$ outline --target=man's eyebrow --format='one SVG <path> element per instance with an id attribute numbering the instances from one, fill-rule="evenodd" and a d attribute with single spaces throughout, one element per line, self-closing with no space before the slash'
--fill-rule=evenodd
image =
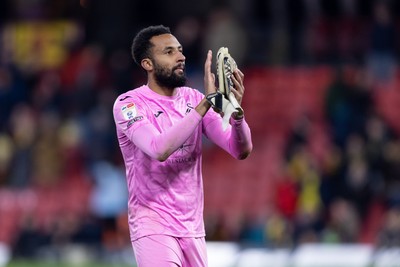
<path id="1" fill-rule="evenodd" d="M 173 49 L 171 50 L 176 49 L 181 50 L 182 49 L 182 45 L 178 45 L 180 46 L 167 46 L 161 51 L 167 51 Z"/>

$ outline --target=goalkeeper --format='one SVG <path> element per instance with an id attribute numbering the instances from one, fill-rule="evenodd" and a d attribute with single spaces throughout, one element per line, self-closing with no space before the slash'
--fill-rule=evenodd
<path id="1" fill-rule="evenodd" d="M 207 266 L 207 258 L 203 217 L 203 187 L 201 159 L 202 134 L 237 159 L 245 159 L 252 151 L 251 132 L 242 112 L 232 112 L 229 125 L 224 131 L 221 115 L 209 108 L 213 105 L 216 110 L 214 94 L 217 92 L 215 75 L 211 72 L 212 52 L 208 52 L 204 67 L 204 88 L 209 100 L 199 91 L 186 86 L 185 65 L 186 61 L 181 44 L 171 33 L 169 28 L 161 25 L 144 28 L 135 36 L 132 46 L 132 53 L 134 60 L 147 74 L 147 84 L 121 94 L 115 101 L 113 111 L 119 145 L 124 159 L 129 196 L 128 207 L 130 236 L 138 267 L 178 267 L 194 266 L 203 267 Z M 227 68 L 227 74 L 233 83 L 231 91 L 239 105 L 244 94 L 243 73 L 236 69 L 230 74 Z"/>

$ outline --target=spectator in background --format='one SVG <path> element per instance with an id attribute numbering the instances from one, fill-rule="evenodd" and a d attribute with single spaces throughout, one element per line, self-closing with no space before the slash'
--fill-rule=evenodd
<path id="1" fill-rule="evenodd" d="M 386 214 L 384 222 L 383 227 L 378 234 L 377 245 L 380 248 L 392 248 L 397 247 L 397 249 L 400 245 L 400 208 L 398 207 L 393 207 L 388 210 Z"/>
<path id="2" fill-rule="evenodd" d="M 276 185 L 275 201 L 277 209 L 280 213 L 284 217 L 289 220 L 293 220 L 295 218 L 297 210 L 299 194 L 299 190 L 300 190 L 298 182 L 298 177 L 293 177 L 293 175 L 289 173 L 288 168 L 285 168 L 280 175 Z"/>
<path id="3" fill-rule="evenodd" d="M 201 48 L 202 42 L 203 33 L 202 26 L 202 22 L 197 17 L 193 16 L 188 16 L 181 19 L 178 23 L 175 28 L 176 35 L 185 49 L 185 55 L 193 60 L 193 66 L 188 66 L 190 72 L 191 71 L 196 70 L 202 67 L 202 46 Z"/>
<path id="4" fill-rule="evenodd" d="M 12 166 L 10 173 L 10 179 L 8 185 L 16 187 L 25 187 L 30 185 L 31 181 L 31 175 L 33 160 L 33 151 L 38 131 L 38 124 L 36 114 L 30 106 L 26 104 L 22 104 L 15 106 L 10 117 L 10 135 L 14 141 L 15 149 Z"/>
<path id="5" fill-rule="evenodd" d="M 325 111 L 326 116 L 332 130 L 332 135 L 334 143 L 335 143 L 341 147 L 343 147 L 345 141 L 351 130 L 350 114 L 351 104 L 349 101 L 348 83 L 349 83 L 348 79 L 346 76 L 346 68 L 340 66 L 336 71 L 333 81 L 329 85 L 326 92 L 324 105 Z"/>
<path id="6" fill-rule="evenodd" d="M 374 78 L 374 82 L 378 83 L 385 83 L 391 80 L 394 74 L 396 59 L 396 47 L 397 43 L 396 36 L 396 31 L 389 4 L 389 1 L 376 1 L 373 7 L 373 19 L 370 32 L 369 43 L 369 47 L 367 52 L 366 63 L 370 75 Z"/>
<path id="7" fill-rule="evenodd" d="M 371 186 L 371 175 L 368 163 L 365 158 L 360 157 L 358 158 L 351 158 L 347 165 L 345 172 L 345 180 L 342 186 L 341 195 L 356 206 L 356 211 L 358 215 L 362 220 L 366 219 L 367 214 L 371 203 L 373 198 L 373 194 Z"/>
<path id="8" fill-rule="evenodd" d="M 134 79 L 133 70 L 133 65 L 129 59 L 129 50 L 117 49 L 119 50 L 112 51 L 108 59 L 108 63 L 109 67 L 111 85 L 113 86 L 112 90 L 118 94 L 122 93 L 129 89 L 133 87 L 135 83 L 141 84 L 140 81 L 137 81 L 137 78 Z"/>
<path id="9" fill-rule="evenodd" d="M 320 181 L 321 178 L 315 160 L 305 145 L 298 145 L 291 158 L 288 162 L 291 174 L 297 183 L 298 187 L 297 205 L 296 214 L 294 221 L 294 240 L 296 244 L 307 242 L 316 242 L 318 239 L 318 233 L 321 229 L 322 225 L 322 216 L 321 218 L 322 204 L 319 193 Z"/>
<path id="10" fill-rule="evenodd" d="M 235 60 L 239 66 L 243 64 L 245 60 L 247 54 L 248 44 L 248 39 L 245 30 L 241 24 L 236 18 L 233 13 L 229 8 L 224 7 L 220 7 L 213 10 L 208 18 L 206 26 L 205 34 L 204 39 L 204 43 L 203 47 L 211 49 L 212 51 L 216 51 L 222 46 L 228 47 L 230 53 L 235 59 Z"/>
<path id="11" fill-rule="evenodd" d="M 374 196 L 379 198 L 383 196 L 384 190 L 384 178 L 387 161 L 384 154 L 386 146 L 393 138 L 393 134 L 391 130 L 382 117 L 377 114 L 371 114 L 367 119 L 365 127 L 365 135 L 366 141 L 365 143 L 366 159 L 368 162 L 371 181 L 370 182 L 373 189 Z"/>
<path id="12" fill-rule="evenodd" d="M 46 112 L 39 115 L 38 120 L 38 134 L 32 149 L 32 156 L 31 183 L 37 186 L 48 186 L 58 184 L 62 176 L 62 162 L 59 138 L 57 129 L 58 129 L 60 122 L 59 118 L 56 113 Z"/>
<path id="13" fill-rule="evenodd" d="M 188 85 L 194 88 L 202 88 L 203 78 L 202 60 L 202 56 L 204 53 L 202 45 L 203 41 L 204 33 L 202 25 L 202 21 L 198 18 L 194 16 L 187 16 L 179 21 L 175 28 L 176 36 L 180 41 L 182 45 L 185 49 L 185 54 L 188 58 L 193 59 L 193 63 L 191 66 L 187 66 Z"/>
<path id="14" fill-rule="evenodd" d="M 382 168 L 384 176 L 384 195 L 383 199 L 388 207 L 400 206 L 400 140 L 398 137 L 390 140 L 385 144 L 383 154 L 384 159 Z"/>
<path id="15" fill-rule="evenodd" d="M 280 248 L 289 247 L 293 245 L 292 241 L 293 229 L 292 225 L 291 225 L 290 221 L 286 220 L 279 212 L 273 211 L 268 217 L 265 224 L 265 241 L 267 245 L 273 248 Z"/>
<path id="16" fill-rule="evenodd" d="M 0 133 L 0 187 L 6 185 L 8 182 L 11 168 L 11 164 L 14 154 L 14 146 L 13 141 L 9 135 L 8 134 Z"/>
<path id="17" fill-rule="evenodd" d="M 31 96 L 31 100 L 33 108 L 38 112 L 50 112 L 57 113 L 60 106 L 62 102 L 60 93 L 62 86 L 60 79 L 59 73 L 56 71 L 46 71 L 39 76 L 34 89 Z"/>
<path id="18" fill-rule="evenodd" d="M 341 198 L 337 198 L 328 208 L 329 213 L 328 216 L 327 224 L 321 234 L 321 241 L 325 243 L 352 243 L 357 242 L 359 236 L 360 230 L 360 226 L 362 222 L 352 202 L 346 200 Z"/>
<path id="19" fill-rule="evenodd" d="M 71 56 L 67 62 L 61 67 L 61 81 L 63 85 L 63 90 L 62 94 L 64 98 L 64 105 L 65 111 L 68 115 L 79 116 L 89 111 L 91 107 L 95 104 L 95 99 L 94 95 L 100 90 L 108 86 L 110 82 L 109 70 L 104 61 L 104 52 L 101 46 L 97 45 L 88 45 L 82 47 L 82 49 Z"/>
<path id="20" fill-rule="evenodd" d="M 325 98 L 325 114 L 332 129 L 333 142 L 340 147 L 344 147 L 348 136 L 354 133 L 363 134 L 367 118 L 371 112 L 371 108 L 373 107 L 371 91 L 371 87 L 363 69 L 358 66 L 348 65 L 341 65 L 338 68 L 332 83 L 328 86 Z"/>
<path id="21" fill-rule="evenodd" d="M 16 105 L 26 101 L 28 97 L 27 93 L 27 89 L 25 83 L 21 74 L 18 69 L 10 65 L 2 65 L 0 62 L 0 131 L 6 130 L 9 126 L 8 123 L 13 109 Z"/>
<path id="22" fill-rule="evenodd" d="M 338 196 L 341 189 L 341 185 L 343 182 L 344 157 L 342 149 L 337 146 L 333 146 L 327 150 L 327 154 L 323 159 L 321 166 L 321 176 L 320 187 L 319 189 L 320 193 L 321 201 L 324 207 L 329 207 L 333 201 L 335 201 Z M 325 217 L 328 209 L 324 209 L 324 215 Z"/>

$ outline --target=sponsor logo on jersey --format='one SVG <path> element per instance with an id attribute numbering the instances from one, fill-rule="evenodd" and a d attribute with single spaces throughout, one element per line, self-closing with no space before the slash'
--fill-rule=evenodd
<path id="1" fill-rule="evenodd" d="M 136 107 L 134 103 L 129 103 L 121 107 L 121 109 L 123 116 L 126 120 L 130 120 L 136 117 L 137 113 Z"/>
<path id="2" fill-rule="evenodd" d="M 162 111 L 158 111 L 153 115 L 157 118 L 158 117 L 163 113 L 165 112 Z"/>
<path id="3" fill-rule="evenodd" d="M 170 163 L 191 163 L 196 161 L 197 160 L 193 157 L 190 157 L 186 158 L 179 158 L 167 159 L 166 163 L 167 162 Z"/>
<path id="4" fill-rule="evenodd" d="M 118 100 L 121 101 L 122 101 L 128 98 L 130 98 L 130 96 L 125 96 L 122 98 Z"/>
<path id="5" fill-rule="evenodd" d="M 130 120 L 127 124 L 127 128 L 129 129 L 134 123 L 143 119 L 143 116 L 138 116 Z"/>
<path id="6" fill-rule="evenodd" d="M 190 113 L 191 110 L 195 108 L 190 104 L 192 103 L 187 103 L 186 107 L 187 105 L 187 108 L 185 114 L 186 116 L 189 112 Z"/>

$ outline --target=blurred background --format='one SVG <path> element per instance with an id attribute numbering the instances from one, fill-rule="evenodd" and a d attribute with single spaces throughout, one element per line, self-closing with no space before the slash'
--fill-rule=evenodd
<path id="1" fill-rule="evenodd" d="M 133 62 L 130 53 L 131 40 L 139 29 L 154 23 L 169 26 L 184 48 L 189 85 L 202 90 L 203 66 L 207 50 L 227 46 L 245 75 L 246 93 L 242 104 L 253 135 L 254 151 L 246 161 L 237 161 L 205 139 L 203 161 L 205 196 L 205 218 L 209 250 L 210 266 L 336 267 L 399 266 L 400 258 L 400 78 L 399 65 L 400 1 L 391 0 L 228 0 L 224 1 L 98 0 L 1 0 L 0 5 L 0 266 L 93 266 L 135 266 L 128 230 L 126 209 L 127 197 L 123 162 L 117 142 L 111 108 L 117 95 L 146 82 L 144 74 Z"/>

